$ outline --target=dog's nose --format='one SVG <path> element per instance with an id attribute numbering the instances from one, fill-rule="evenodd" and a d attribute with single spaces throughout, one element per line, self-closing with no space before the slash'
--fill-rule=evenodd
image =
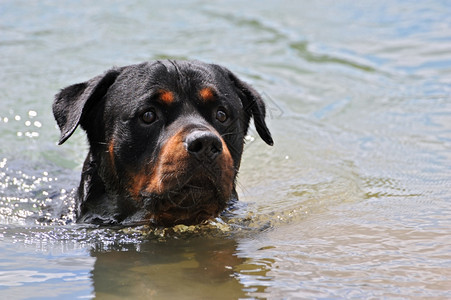
<path id="1" fill-rule="evenodd" d="M 201 160 L 208 161 L 212 161 L 221 153 L 223 149 L 221 140 L 217 135 L 212 132 L 208 131 L 204 131 L 198 130 L 190 133 L 186 136 L 185 141 L 186 150 L 191 154 L 197 158 Z"/>

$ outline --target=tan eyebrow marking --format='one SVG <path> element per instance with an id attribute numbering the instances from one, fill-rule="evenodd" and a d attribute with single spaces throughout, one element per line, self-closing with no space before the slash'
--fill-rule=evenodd
<path id="1" fill-rule="evenodd" d="M 214 100 L 215 97 L 215 93 L 214 92 L 211 88 L 207 87 L 206 88 L 202 88 L 199 92 L 199 94 L 202 100 L 205 101 L 205 102 Z"/>
<path id="2" fill-rule="evenodd" d="M 167 104 L 171 104 L 174 100 L 174 94 L 170 91 L 164 90 L 160 90 L 159 93 L 159 99 L 165 103 Z"/>

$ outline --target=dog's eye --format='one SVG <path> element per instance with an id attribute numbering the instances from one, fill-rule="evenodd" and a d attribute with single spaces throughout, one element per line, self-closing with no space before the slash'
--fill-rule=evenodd
<path id="1" fill-rule="evenodd" d="M 148 111 L 144 113 L 143 114 L 141 117 L 142 121 L 147 124 L 153 123 L 156 120 L 157 116 L 155 112 L 153 111 Z"/>
<path id="2" fill-rule="evenodd" d="M 216 119 L 219 121 L 223 123 L 224 122 L 228 119 L 227 113 L 223 110 L 222 109 L 218 109 L 216 113 Z"/>

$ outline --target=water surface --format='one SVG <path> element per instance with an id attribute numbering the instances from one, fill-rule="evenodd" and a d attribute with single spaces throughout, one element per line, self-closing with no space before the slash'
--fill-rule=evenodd
<path id="1" fill-rule="evenodd" d="M 133 299 L 341 298 L 451 298 L 451 83 L 451 7 L 447 1 L 277 1 L 136 1 L 91 1 L 57 2 L 3 1 L 0 5 L 0 193 L 0 293 L 7 299 L 97 298 L 102 299 Z M 240 203 L 231 216 L 220 218 L 205 226 L 162 229 L 140 228 L 101 228 L 73 224 L 73 195 L 87 148 L 85 138 L 80 129 L 64 146 L 56 146 L 59 135 L 51 111 L 52 96 L 62 87 L 88 79 L 115 65 L 119 66 L 163 58 L 196 59 L 225 65 L 263 94 L 268 106 L 268 122 L 275 140 L 275 147 L 267 147 L 251 128 L 238 181 Z"/>

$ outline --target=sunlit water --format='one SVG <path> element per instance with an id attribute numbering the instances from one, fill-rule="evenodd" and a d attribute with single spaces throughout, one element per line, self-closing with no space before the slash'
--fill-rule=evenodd
<path id="1" fill-rule="evenodd" d="M 4 299 L 96 298 L 103 299 L 132 299 L 343 298 L 451 298 L 451 5 L 446 1 L 137 1 L 112 2 L 104 1 L 1 1 L 0 8 L 0 293 Z M 227 215 L 203 226 L 166 228 L 101 228 L 73 223 L 73 195 L 87 147 L 81 130 L 62 147 L 56 145 L 59 135 L 51 111 L 52 96 L 62 87 L 91 78 L 114 65 L 123 65 L 161 58 L 197 59 L 226 65 L 263 94 L 269 109 L 268 123 L 275 140 L 275 147 L 267 147 L 251 129 L 239 177 L 240 204 Z"/>

